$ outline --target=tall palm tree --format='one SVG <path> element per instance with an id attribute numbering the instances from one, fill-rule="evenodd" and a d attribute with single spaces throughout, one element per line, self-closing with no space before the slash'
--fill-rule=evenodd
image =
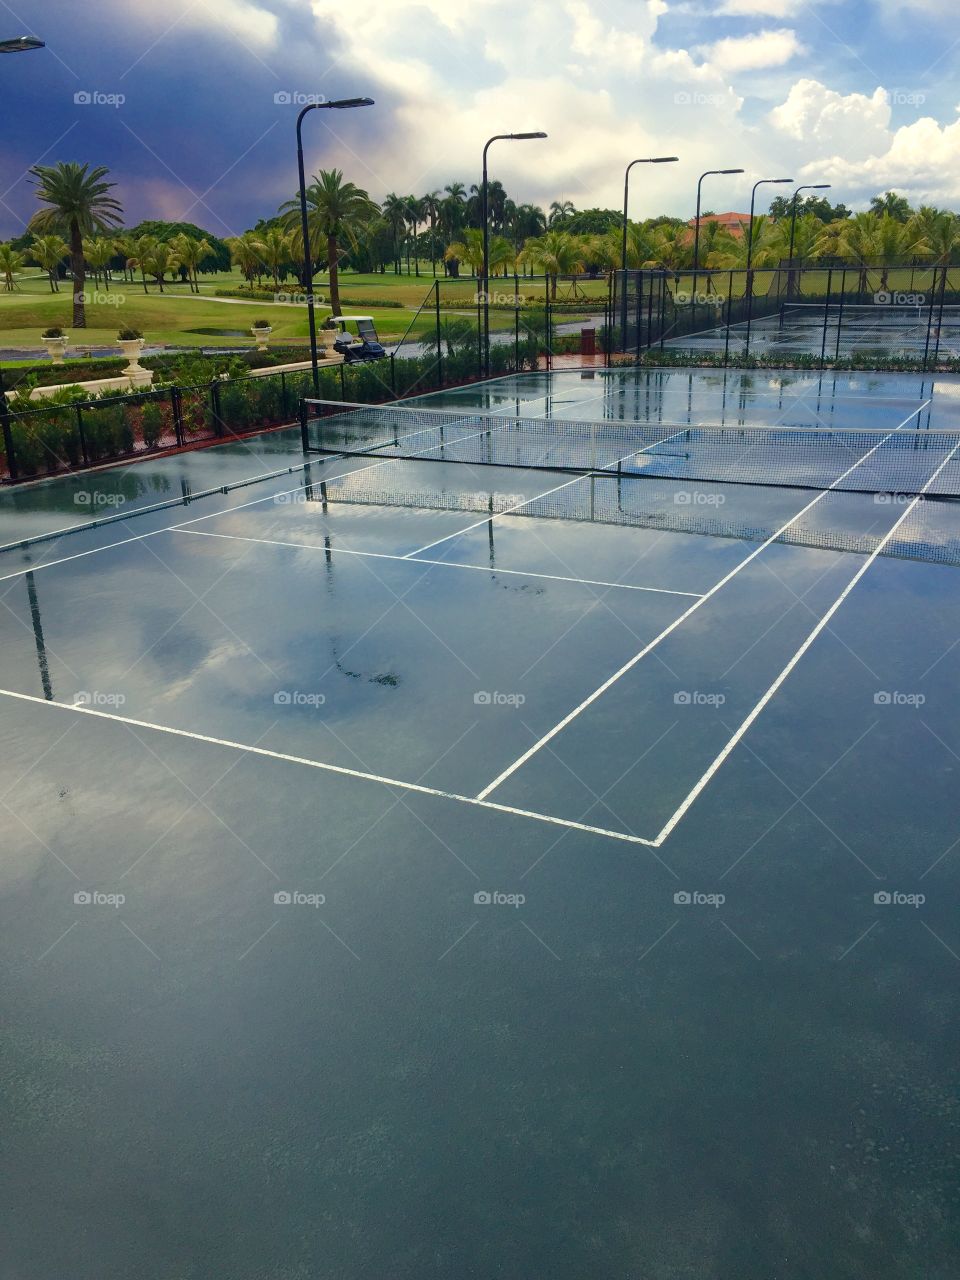
<path id="1" fill-rule="evenodd" d="M 180 266 L 186 270 L 191 292 L 199 294 L 198 273 L 200 265 L 213 251 L 211 246 L 205 238 L 200 239 L 181 233 L 171 239 L 170 243 L 177 256 Z"/>
<path id="2" fill-rule="evenodd" d="M 144 235 L 135 239 L 131 238 L 126 238 L 127 247 L 132 247 L 133 251 L 127 259 L 127 266 L 131 273 L 132 280 L 134 270 L 140 269 L 142 286 L 145 294 L 148 294 L 146 264 L 149 260 L 158 243 L 157 237 Z"/>
<path id="3" fill-rule="evenodd" d="M 416 276 L 419 277 L 419 263 L 418 230 L 419 225 L 424 219 L 422 203 L 417 197 L 411 195 L 406 198 L 405 202 L 407 209 L 407 218 L 412 234 L 412 243 Z M 410 260 L 410 249 L 411 239 L 408 237 L 407 256 L 407 271 L 409 276 Z"/>
<path id="4" fill-rule="evenodd" d="M 35 236 L 29 250 L 29 255 L 33 261 L 47 271 L 51 292 L 59 292 L 58 270 L 60 263 L 68 256 L 69 248 L 66 242 L 61 236 L 54 234 L 43 236 Z"/>
<path id="5" fill-rule="evenodd" d="M 261 267 L 261 261 L 255 238 L 251 232 L 246 232 L 242 236 L 229 238 L 226 242 L 230 251 L 232 264 L 238 267 L 243 275 L 248 281 L 252 291 L 254 279 L 259 274 Z"/>
<path id="6" fill-rule="evenodd" d="M 14 279 L 14 275 L 22 270 L 24 263 L 24 255 L 13 248 L 12 243 L 0 244 L 0 272 L 4 276 L 4 291 L 11 292 L 18 288 Z"/>
<path id="7" fill-rule="evenodd" d="M 175 272 L 181 263 L 172 242 L 164 242 L 151 237 L 142 237 L 141 242 L 142 248 L 136 257 L 131 260 L 132 265 L 139 267 L 144 278 L 144 287 L 146 293 L 145 276 L 150 275 L 154 277 L 162 294 L 166 272 Z"/>
<path id="8" fill-rule="evenodd" d="M 549 225 L 552 227 L 565 222 L 577 212 L 574 203 L 569 200 L 555 201 L 550 204 Z"/>
<path id="9" fill-rule="evenodd" d="M 430 253 L 433 274 L 436 278 L 436 229 L 441 210 L 441 195 L 437 189 L 426 194 L 420 202 L 424 217 L 430 222 Z"/>
<path id="10" fill-rule="evenodd" d="M 106 291 L 109 292 L 109 279 L 108 270 L 109 264 L 116 254 L 116 249 L 113 241 L 104 237 L 99 237 L 90 240 L 85 247 L 85 260 L 92 269 L 94 274 L 95 286 L 98 286 L 102 274 Z"/>
<path id="11" fill-rule="evenodd" d="M 406 233 L 407 221 L 407 209 L 405 199 L 392 191 L 385 198 L 381 209 L 382 215 L 390 228 L 393 236 L 393 246 L 394 268 L 395 274 L 399 274 L 402 248 L 402 240 Z"/>
<path id="12" fill-rule="evenodd" d="M 917 252 L 925 257 L 930 258 L 936 266 L 945 266 L 949 264 L 955 252 L 960 245 L 960 218 L 951 212 L 925 206 L 919 209 L 908 225 L 909 231 L 917 237 Z"/>
<path id="13" fill-rule="evenodd" d="M 73 277 L 73 328 L 86 328 L 86 319 L 83 295 L 85 280 L 84 236 L 108 233 L 121 223 L 122 206 L 110 193 L 116 184 L 104 180 L 109 171 L 105 166 L 99 166 L 91 170 L 74 162 L 61 163 L 54 167 L 36 165 L 29 171 L 36 180 L 37 199 L 48 207 L 39 211 L 30 222 L 30 230 L 42 233 L 58 233 L 65 236 L 69 244 L 71 273 Z"/>
<path id="14" fill-rule="evenodd" d="M 133 283 L 134 278 L 133 273 L 128 264 L 130 259 L 137 254 L 137 239 L 129 234 L 126 233 L 113 237 L 117 254 L 124 260 L 124 280 Z"/>
<path id="15" fill-rule="evenodd" d="M 586 247 L 581 239 L 559 229 L 550 229 L 543 236 L 527 240 L 521 255 L 522 259 L 548 277 L 550 281 L 552 299 L 556 300 L 559 275 L 575 275 L 583 272 L 586 255 Z"/>
<path id="16" fill-rule="evenodd" d="M 483 234 L 479 228 L 468 228 L 463 233 L 462 240 L 452 242 L 448 247 L 445 254 L 446 260 L 466 263 L 474 276 L 481 277 L 483 269 Z M 512 245 L 504 236 L 495 235 L 490 237 L 488 249 L 489 259 L 489 269 L 492 276 L 512 270 L 515 264 L 515 253 Z"/>
<path id="17" fill-rule="evenodd" d="M 253 242 L 265 265 L 273 275 L 274 289 L 279 289 L 279 277 L 284 268 L 292 262 L 293 255 L 292 236 L 279 227 L 275 226 L 256 236 Z"/>
<path id="18" fill-rule="evenodd" d="M 334 314 L 339 314 L 340 308 L 338 263 L 341 243 L 356 249 L 360 234 L 378 210 L 366 191 L 361 189 L 351 182 L 345 182 L 342 169 L 320 170 L 307 190 L 308 228 L 310 239 L 310 253 L 314 252 L 315 243 L 324 243 L 329 273 L 330 299 Z M 280 212 L 287 226 L 295 226 L 300 216 L 300 200 L 296 198 L 282 205 Z"/>

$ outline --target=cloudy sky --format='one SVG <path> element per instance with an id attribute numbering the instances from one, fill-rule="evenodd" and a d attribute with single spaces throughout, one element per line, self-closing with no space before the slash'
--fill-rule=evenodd
<path id="1" fill-rule="evenodd" d="M 0 58 L 4 110 L 0 120 L 0 237 L 19 233 L 33 206 L 28 166 L 70 159 L 109 165 L 131 224 L 149 216 L 195 221 L 219 236 L 241 232 L 295 191 L 294 122 L 303 95 L 375 97 L 377 107 L 356 112 L 314 112 L 305 122 L 308 167 L 340 166 L 378 200 L 388 191 L 422 194 L 452 181 L 477 182 L 482 143 L 493 133 L 541 128 L 551 135 L 546 142 L 500 144 L 492 156 L 494 171 L 518 200 L 572 199 L 578 207 L 619 205 L 624 164 L 637 156 L 676 153 L 682 163 L 636 172 L 634 215 L 691 214 L 697 175 L 709 167 L 743 166 L 753 178 L 780 175 L 833 183 L 833 197 L 862 208 L 876 191 L 895 187 L 915 200 L 960 206 L 960 137 L 956 0 L 374 0 L 96 0 L 85 6 L 71 0 L 0 0 L 0 36 L 32 31 L 48 41 L 46 51 Z M 705 207 L 742 210 L 749 202 L 748 180 L 724 178 L 705 186 Z"/>

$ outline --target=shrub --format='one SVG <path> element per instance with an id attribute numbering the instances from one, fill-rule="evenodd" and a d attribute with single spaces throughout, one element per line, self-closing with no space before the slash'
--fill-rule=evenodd
<path id="1" fill-rule="evenodd" d="M 138 340 L 143 338 L 142 332 L 134 328 L 124 327 L 119 330 L 117 337 L 119 341 L 129 341 Z"/>
<path id="2" fill-rule="evenodd" d="M 252 322 L 252 329 L 268 329 L 273 327 L 270 321 L 265 319 L 257 319 Z"/>
<path id="3" fill-rule="evenodd" d="M 41 336 L 44 339 L 56 339 L 64 337 L 65 333 L 62 327 L 54 326 L 45 330 Z"/>
<path id="4" fill-rule="evenodd" d="M 164 415 L 161 405 L 156 401 L 151 400 L 145 403 L 141 412 L 141 430 L 144 444 L 147 449 L 153 449 L 158 447 L 164 431 Z"/>

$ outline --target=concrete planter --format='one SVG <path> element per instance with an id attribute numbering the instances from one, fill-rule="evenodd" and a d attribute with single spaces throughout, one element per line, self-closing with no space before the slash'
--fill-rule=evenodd
<path id="1" fill-rule="evenodd" d="M 58 365 L 64 364 L 65 353 L 68 342 L 68 337 L 66 336 L 52 338 L 44 337 L 41 339 L 45 346 L 53 364 Z"/>
<path id="2" fill-rule="evenodd" d="M 152 371 L 143 369 L 139 362 L 139 358 L 145 342 L 143 338 L 127 340 L 117 339 L 122 355 L 127 359 L 128 363 L 123 373 L 133 386 L 149 385 L 152 381 L 153 375 Z"/>
<path id="3" fill-rule="evenodd" d="M 250 330 L 256 341 L 258 351 L 267 351 L 269 338 L 272 332 L 272 327 L 254 327 Z"/>
<path id="4" fill-rule="evenodd" d="M 324 359 L 330 359 L 335 355 L 334 346 L 336 340 L 339 335 L 337 329 L 324 329 L 319 330 L 319 341 Z"/>

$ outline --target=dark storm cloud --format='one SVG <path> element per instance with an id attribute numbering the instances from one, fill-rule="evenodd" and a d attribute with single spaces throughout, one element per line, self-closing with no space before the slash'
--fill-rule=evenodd
<path id="1" fill-rule="evenodd" d="M 270 216 L 296 186 L 295 124 L 298 95 L 321 94 L 329 98 L 370 94 L 379 98 L 376 109 L 353 113 L 315 113 L 305 127 L 307 164 L 312 169 L 329 162 L 341 149 L 326 125 L 359 157 L 351 174 L 362 185 L 371 179 L 360 163 L 366 145 L 389 132 L 389 103 L 374 83 L 359 83 L 357 73 L 339 64 L 336 34 L 319 28 L 307 5 L 261 5 L 277 12 L 278 36 L 272 45 L 241 36 L 214 19 L 214 5 L 191 6 L 178 0 L 165 23 L 157 21 L 157 5 L 146 22 L 135 4 L 99 3 L 96 15 L 65 0 L 52 0 L 31 10 L 30 26 L 49 43 L 46 50 L 0 58 L 0 194 L 0 238 L 20 234 L 36 206 L 27 172 L 32 164 L 71 160 L 109 166 L 130 225 L 146 217 L 181 218 L 199 223 L 217 235 L 238 234 L 262 216 Z M 24 22 L 5 14 L 2 35 L 19 35 Z"/>

